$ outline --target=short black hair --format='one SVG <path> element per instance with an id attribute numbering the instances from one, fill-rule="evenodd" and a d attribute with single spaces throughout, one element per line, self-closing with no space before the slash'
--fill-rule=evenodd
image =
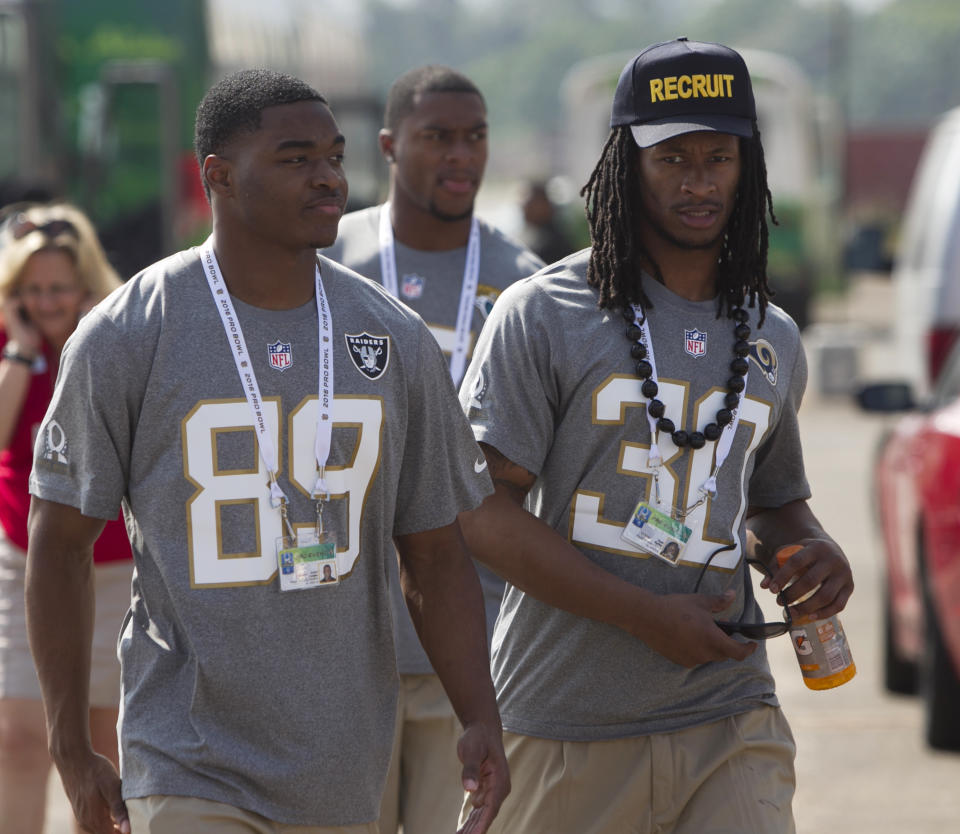
<path id="1" fill-rule="evenodd" d="M 478 95 L 485 108 L 486 103 L 481 92 L 471 80 L 461 73 L 449 67 L 441 65 L 427 65 L 410 70 L 399 77 L 392 85 L 388 93 L 384 117 L 384 126 L 390 130 L 395 130 L 404 119 L 414 111 L 417 96 L 432 92 L 467 93 Z"/>
<path id="2" fill-rule="evenodd" d="M 327 100 L 316 90 L 305 82 L 290 75 L 266 69 L 246 69 L 229 75 L 210 88 L 197 107 L 194 136 L 194 149 L 202 171 L 204 159 L 209 155 L 221 153 L 225 145 L 241 132 L 253 132 L 260 128 L 262 113 L 268 107 L 305 101 L 318 101 L 327 105 Z"/>

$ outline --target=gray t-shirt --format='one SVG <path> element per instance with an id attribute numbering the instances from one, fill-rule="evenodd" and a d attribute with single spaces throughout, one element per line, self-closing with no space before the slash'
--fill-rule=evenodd
<path id="1" fill-rule="evenodd" d="M 324 512 L 325 527 L 337 535 L 339 584 L 307 590 L 280 592 L 275 541 L 281 534 L 280 514 L 270 506 L 267 478 L 234 360 L 196 250 L 174 255 L 140 273 L 86 316 L 65 349 L 58 384 L 38 441 L 30 491 L 42 498 L 74 506 L 90 517 L 114 518 L 122 500 L 135 558 L 132 604 L 119 641 L 123 672 L 122 769 L 124 797 L 164 794 L 197 796 L 238 806 L 283 823 L 345 827 L 375 820 L 391 748 L 397 683 L 388 586 L 389 564 L 396 559 L 392 536 L 443 527 L 490 493 L 489 475 L 474 468 L 479 453 L 455 396 L 443 356 L 421 320 L 376 285 L 324 258 L 319 259 L 333 320 L 335 388 L 332 447 L 326 474 L 333 497 Z M 315 440 L 318 406 L 318 325 L 315 301 L 286 312 L 255 308 L 236 300 L 237 313 L 260 386 L 267 423 L 273 429 L 291 521 L 298 527 L 314 527 Z"/>
<path id="2" fill-rule="evenodd" d="M 747 390 L 731 452 L 719 472 L 717 498 L 691 512 L 688 523 L 695 530 L 678 567 L 629 547 L 619 536 L 638 500 L 649 499 L 653 480 L 646 462 L 650 439 L 643 398 L 620 312 L 597 309 L 597 293 L 585 283 L 589 250 L 583 250 L 506 290 L 482 333 L 459 395 L 479 439 L 538 476 L 526 506 L 604 569 L 658 594 L 692 593 L 700 567 L 717 547 L 734 542 L 737 549 L 715 556 L 700 588 L 710 594 L 732 587 L 738 595 L 723 619 L 761 619 L 743 557 L 747 506 L 775 507 L 809 495 L 803 467 L 796 414 L 806 381 L 806 364 L 795 323 L 777 307 L 769 306 L 763 329 L 756 329 L 757 310 L 749 311 L 753 331 Z M 746 661 L 708 663 L 689 670 L 673 663 L 621 630 L 553 608 L 508 584 L 493 640 L 493 670 L 504 727 L 513 732 L 563 740 L 602 740 L 678 730 L 777 701 L 763 645 Z M 734 339 L 732 321 L 716 315 L 716 301 L 690 302 L 645 276 L 645 288 L 653 304 L 648 315 L 665 414 L 687 430 L 712 422 L 725 396 Z M 690 507 L 712 468 L 716 444 L 708 442 L 700 451 L 680 450 L 661 432 L 659 443 L 664 462 L 659 487 L 668 505 Z"/>
<path id="3" fill-rule="evenodd" d="M 466 256 L 466 247 L 445 251 L 420 251 L 395 242 L 397 278 L 400 299 L 422 317 L 448 357 L 452 350 Z M 537 256 L 478 217 L 480 233 L 479 283 L 474 309 L 470 343 L 471 350 L 499 294 L 511 284 L 538 271 L 544 264 Z M 380 205 L 345 215 L 339 226 L 337 241 L 323 253 L 378 283 L 382 281 L 379 238 Z M 433 670 L 419 642 L 400 591 L 398 577 L 394 571 L 391 596 L 397 632 L 397 662 L 401 674 L 428 674 Z M 504 591 L 504 581 L 483 565 L 476 564 L 484 594 L 489 641 Z"/>

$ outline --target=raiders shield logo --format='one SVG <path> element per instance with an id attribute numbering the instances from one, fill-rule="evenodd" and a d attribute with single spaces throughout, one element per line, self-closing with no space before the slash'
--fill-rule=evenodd
<path id="1" fill-rule="evenodd" d="M 390 340 L 388 336 L 374 336 L 364 332 L 360 334 L 344 334 L 349 355 L 355 366 L 363 375 L 372 380 L 380 378 L 388 367 L 390 348 Z"/>

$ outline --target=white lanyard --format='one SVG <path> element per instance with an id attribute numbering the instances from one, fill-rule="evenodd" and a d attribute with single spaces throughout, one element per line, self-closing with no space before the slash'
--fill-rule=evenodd
<path id="1" fill-rule="evenodd" d="M 685 513 L 709 497 L 714 497 L 717 492 L 716 476 L 720 468 L 728 457 L 739 422 L 742 401 L 747 381 L 746 373 L 743 377 L 744 389 L 739 393 L 737 407 L 732 410 L 732 419 L 723 429 L 716 445 L 714 467 L 710 475 L 699 488 L 700 500 L 690 508 L 685 509 Z M 633 304 L 632 307 L 634 315 L 634 322 L 642 331 L 641 339 L 646 349 L 646 359 L 652 368 L 652 372 L 649 378 L 655 383 L 657 382 L 657 373 L 652 341 L 648 321 L 640 305 Z M 646 409 L 651 441 L 647 461 L 656 474 L 662 464 L 662 457 L 657 444 L 658 429 L 656 425 L 657 420 Z"/>
<path id="2" fill-rule="evenodd" d="M 470 339 L 470 331 L 473 315 L 473 308 L 478 286 L 480 255 L 480 237 L 478 221 L 474 215 L 471 223 L 456 324 L 454 344 L 450 364 L 450 372 L 455 386 L 459 386 L 465 371 Z M 390 203 L 386 202 L 380 208 L 379 235 L 381 277 L 384 288 L 395 298 L 399 297 L 394 236 L 390 219 Z"/>
<path id="3" fill-rule="evenodd" d="M 223 280 L 212 243 L 209 237 L 200 250 L 209 286 L 230 344 L 240 380 L 253 417 L 260 455 L 268 472 L 272 507 L 281 509 L 283 514 L 286 497 L 278 483 L 278 460 L 277 451 L 263 412 L 261 392 L 230 294 Z M 318 476 L 312 494 L 314 498 L 329 498 L 329 490 L 324 478 L 324 472 L 331 448 L 334 378 L 332 317 L 321 279 L 319 264 L 316 268 L 316 299 L 319 322 L 319 406 L 315 445 L 315 453 Z"/>

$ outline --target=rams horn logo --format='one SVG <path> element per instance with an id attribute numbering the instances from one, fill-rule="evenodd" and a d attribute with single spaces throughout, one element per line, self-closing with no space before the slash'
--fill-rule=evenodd
<path id="1" fill-rule="evenodd" d="M 764 339 L 758 339 L 754 342 L 750 343 L 750 349 L 749 358 L 756 364 L 763 374 L 766 379 L 772 386 L 776 386 L 778 375 L 778 360 L 777 355 L 772 345 Z"/>
<path id="2" fill-rule="evenodd" d="M 380 378 L 387 369 L 390 351 L 390 340 L 388 336 L 374 336 L 364 332 L 360 334 L 344 334 L 347 346 L 348 353 L 355 366 L 363 375 L 372 380 Z"/>

